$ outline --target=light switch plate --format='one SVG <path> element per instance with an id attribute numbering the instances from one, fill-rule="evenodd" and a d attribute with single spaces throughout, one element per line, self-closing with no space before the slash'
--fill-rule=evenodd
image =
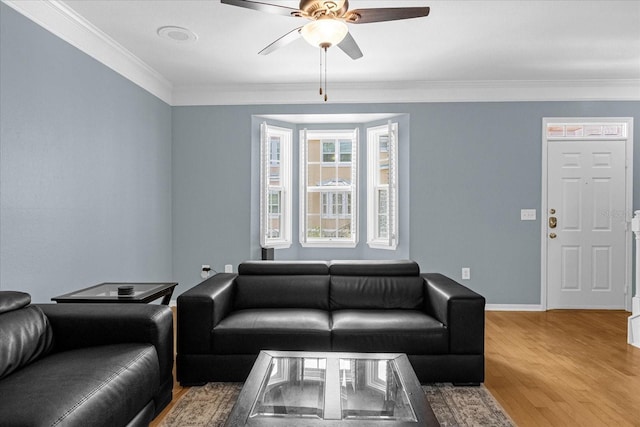
<path id="1" fill-rule="evenodd" d="M 532 221 L 536 220 L 536 209 L 521 209 L 521 220 L 526 221 Z"/>

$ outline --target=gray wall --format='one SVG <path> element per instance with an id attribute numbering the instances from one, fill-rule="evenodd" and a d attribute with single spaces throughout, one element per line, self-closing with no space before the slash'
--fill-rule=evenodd
<path id="1" fill-rule="evenodd" d="M 541 169 L 542 117 L 573 117 L 604 116 L 633 117 L 637 127 L 640 123 L 640 102 L 511 102 L 507 103 L 421 103 L 409 104 L 240 106 L 173 107 L 173 189 L 174 277 L 181 283 L 178 292 L 182 292 L 201 280 L 198 275 L 201 264 L 209 264 L 220 272 L 226 263 L 236 266 L 242 260 L 260 258 L 257 236 L 252 234 L 249 226 L 252 194 L 251 133 L 251 116 L 269 114 L 404 113 L 409 115 L 411 141 L 410 146 L 410 257 L 419 263 L 423 271 L 438 271 L 459 280 L 461 267 L 470 267 L 472 279 L 464 283 L 484 295 L 490 304 L 540 304 L 541 284 L 540 267 Z M 640 208 L 640 150 L 635 149 L 634 196 L 636 208 Z M 522 208 L 538 209 L 538 221 L 519 221 Z M 640 143 L 640 131 L 636 129 L 634 143 Z"/>
<path id="2" fill-rule="evenodd" d="M 0 6 L 0 289 L 28 291 L 35 302 L 47 302 L 54 296 L 104 281 L 139 281 L 171 280 L 171 107 L 4 5 Z"/>
<path id="3" fill-rule="evenodd" d="M 636 122 L 635 143 L 640 142 L 640 102 L 546 102 L 366 104 L 171 107 L 0 3 L 0 290 L 19 289 L 32 293 L 36 302 L 48 301 L 52 296 L 102 281 L 179 280 L 176 296 L 200 281 L 200 265 L 210 263 L 215 270 L 260 256 L 257 235 L 251 234 L 252 115 L 273 114 L 397 113 L 408 115 L 410 141 L 409 246 L 409 256 L 419 262 L 424 271 L 438 271 L 460 280 L 460 267 L 472 268 L 472 280 L 464 283 L 486 296 L 490 304 L 540 304 L 540 221 L 520 222 L 520 208 L 536 208 L 541 218 L 541 118 L 559 116 L 633 116 Z M 640 208 L 640 148 L 635 150 L 634 192 L 635 208 Z"/>

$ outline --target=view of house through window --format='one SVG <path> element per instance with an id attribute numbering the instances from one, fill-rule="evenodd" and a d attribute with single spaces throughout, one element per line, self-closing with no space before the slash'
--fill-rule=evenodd
<path id="1" fill-rule="evenodd" d="M 303 246 L 355 246 L 357 239 L 356 215 L 357 209 L 357 129 L 344 131 L 320 131 L 302 130 L 300 140 L 300 169 L 301 173 L 300 222 L 301 242 Z"/>

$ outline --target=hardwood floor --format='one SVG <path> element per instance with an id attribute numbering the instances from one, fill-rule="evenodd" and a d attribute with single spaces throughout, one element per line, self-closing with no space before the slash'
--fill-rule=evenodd
<path id="1" fill-rule="evenodd" d="M 629 313 L 622 311 L 561 311 L 543 312 L 486 312 L 486 386 L 519 426 L 640 426 L 640 349 L 627 344 L 627 321 Z"/>
<path id="2" fill-rule="evenodd" d="M 487 312 L 485 337 L 486 373 L 485 385 L 500 403 L 518 426 L 640 426 L 640 349 L 627 344 L 627 321 L 629 313 L 622 311 L 593 311 L 574 310 L 541 312 Z M 175 403 L 188 389 L 175 384 L 173 401 L 151 425 L 157 426 Z"/>

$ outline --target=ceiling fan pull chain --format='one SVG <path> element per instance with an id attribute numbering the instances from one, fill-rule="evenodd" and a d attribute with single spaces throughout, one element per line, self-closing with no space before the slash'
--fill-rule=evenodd
<path id="1" fill-rule="evenodd" d="M 324 57 L 325 55 L 324 62 L 324 67 L 325 65 L 324 74 L 324 101 L 326 102 L 328 98 L 327 95 L 327 47 L 324 47 Z"/>
<path id="2" fill-rule="evenodd" d="M 323 68 L 322 49 L 320 49 L 320 85 L 319 94 L 322 95 L 323 95 L 323 91 L 322 84 L 323 77 L 322 72 Z"/>

